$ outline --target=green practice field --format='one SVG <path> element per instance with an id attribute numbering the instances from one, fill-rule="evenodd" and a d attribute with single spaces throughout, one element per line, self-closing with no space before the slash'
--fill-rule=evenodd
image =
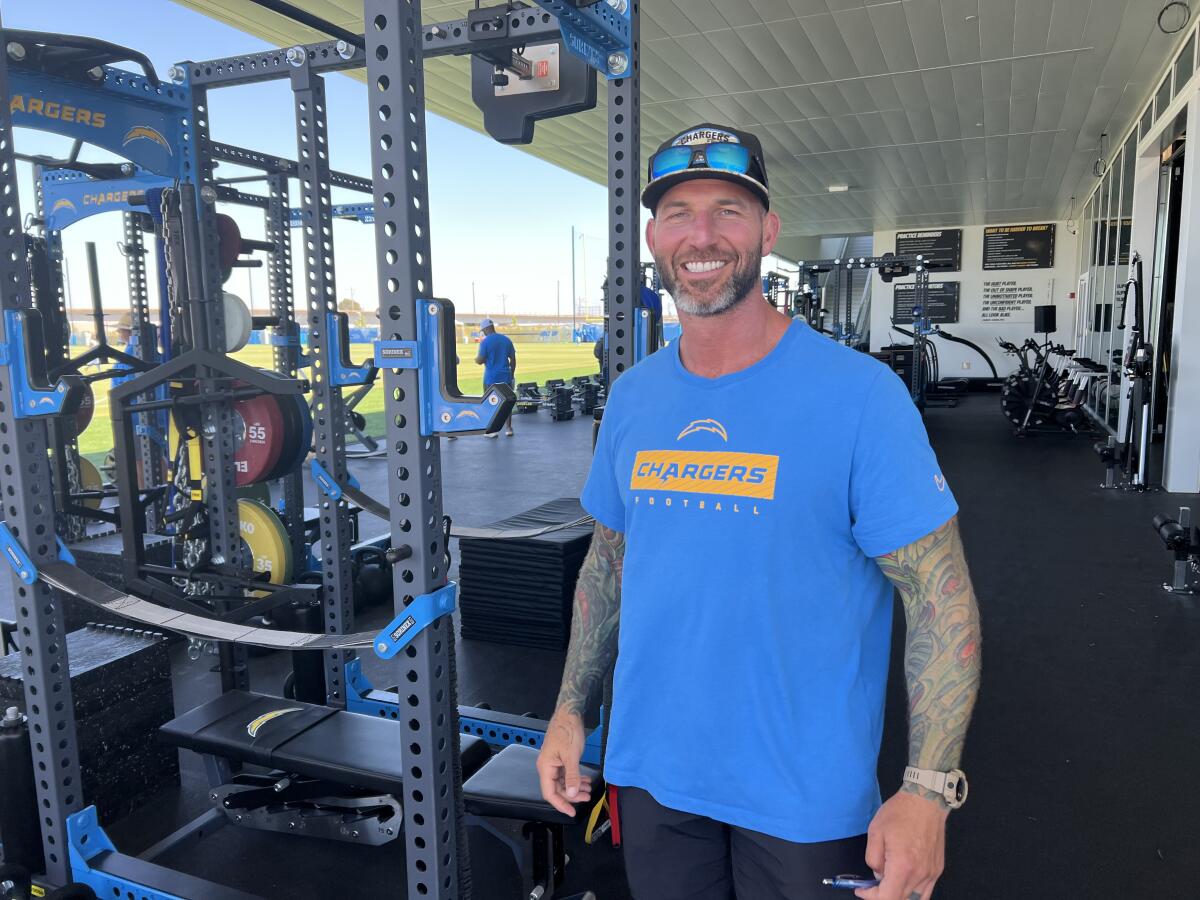
<path id="1" fill-rule="evenodd" d="M 598 369 L 591 344 L 545 343 L 520 343 L 516 345 L 518 361 L 516 376 L 518 382 L 531 381 L 542 383 L 551 378 L 569 379 L 574 376 L 594 373 Z M 96 383 L 96 405 L 92 422 L 79 441 L 81 454 L 97 462 L 105 456 L 113 446 L 107 391 L 108 381 Z M 464 394 L 477 395 L 482 392 L 482 367 L 474 364 L 475 345 L 460 345 L 459 385 Z M 383 395 L 382 384 L 378 384 L 356 407 L 367 419 L 367 434 L 378 435 L 383 433 Z M 249 345 L 234 356 L 241 361 L 257 367 L 270 368 L 272 364 L 272 348 L 266 345 Z M 351 344 L 351 359 L 357 362 L 366 359 L 373 351 L 369 344 Z M 72 348 L 77 356 L 86 348 Z"/>

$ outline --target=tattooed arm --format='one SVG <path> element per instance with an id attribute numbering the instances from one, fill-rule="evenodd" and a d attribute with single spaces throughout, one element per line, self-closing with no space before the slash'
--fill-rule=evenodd
<path id="1" fill-rule="evenodd" d="M 590 782 L 579 774 L 579 760 L 583 752 L 584 736 L 582 716 L 593 691 L 601 684 L 616 655 L 619 624 L 621 579 L 623 568 L 625 536 L 597 522 L 589 551 L 580 570 L 575 593 L 571 637 L 556 709 L 549 725 L 537 765 L 544 799 L 566 814 L 574 815 L 573 804 L 590 799 Z"/>
<path id="2" fill-rule="evenodd" d="M 969 577 L 956 517 L 926 537 L 875 560 L 900 593 L 908 625 L 904 661 L 909 703 L 909 765 L 943 772 L 958 767 L 981 675 L 980 618 Z M 869 827 L 865 862 L 882 877 L 879 887 L 854 892 L 865 900 L 928 900 L 944 867 L 945 820 L 949 812 L 940 796 L 905 782 L 900 791 L 882 806 Z"/>
<path id="3" fill-rule="evenodd" d="M 909 765 L 944 772 L 958 766 L 980 679 L 981 657 L 980 618 L 969 577 L 956 518 L 924 538 L 876 560 L 882 570 L 900 593 L 906 616 L 905 674 L 909 701 Z M 907 782 L 902 790 L 935 796 Z"/>
<path id="4" fill-rule="evenodd" d="M 620 606 L 620 591 L 624 557 L 625 537 L 623 533 L 612 530 L 597 522 L 590 547 L 579 574 L 576 587 L 570 642 L 556 711 L 582 716 L 592 691 L 598 688 L 609 669 L 616 654 Z"/>

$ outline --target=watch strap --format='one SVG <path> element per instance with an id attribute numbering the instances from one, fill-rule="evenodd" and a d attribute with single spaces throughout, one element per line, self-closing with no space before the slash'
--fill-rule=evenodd
<path id="1" fill-rule="evenodd" d="M 911 783 L 940 795 L 950 809 L 958 809 L 964 804 L 967 794 L 967 784 L 965 774 L 959 769 L 943 772 L 909 766 L 905 769 L 903 781 Z"/>

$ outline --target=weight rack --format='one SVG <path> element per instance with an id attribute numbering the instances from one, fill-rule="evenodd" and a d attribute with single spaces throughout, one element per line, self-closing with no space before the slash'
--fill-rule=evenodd
<path id="1" fill-rule="evenodd" d="M 476 53 L 468 35 L 422 25 L 420 0 L 365 0 L 363 45 L 342 41 L 224 60 L 192 76 L 185 143 L 189 170 L 170 214 L 198 252 L 175 270 L 175 311 L 188 310 L 196 347 L 224 348 L 224 319 L 215 217 L 202 209 L 219 197 L 212 164 L 217 151 L 209 138 L 207 87 L 291 76 L 295 93 L 301 154 L 298 164 L 310 264 L 308 276 L 310 335 L 329 354 L 333 332 L 328 314 L 337 312 L 333 286 L 328 165 L 321 74 L 366 63 L 371 111 L 372 167 L 381 323 L 388 341 L 415 341 L 424 303 L 432 299 L 422 46 L 438 37 L 437 55 Z M 400 747 L 407 765 L 404 807 L 409 896 L 470 897 L 471 890 L 458 757 L 453 625 L 444 616 L 416 634 L 401 656 L 410 692 Z M 559 16 L 564 40 L 589 52 L 589 62 L 608 76 L 609 279 L 608 346 L 610 377 L 615 378 L 634 362 L 635 302 L 638 278 L 640 145 L 639 0 L 628 3 L 626 52 L 608 52 L 599 18 L 611 23 L 617 3 L 580 8 L 560 0 L 538 0 L 540 6 Z M 33 740 L 48 878 L 59 885 L 70 881 L 66 817 L 82 807 L 72 700 L 59 602 L 43 581 L 27 582 L 14 568 L 13 587 L 27 667 L 25 693 Z M 409 545 L 412 556 L 393 568 L 396 612 L 446 585 L 439 446 L 434 429 L 422 434 L 418 370 L 384 370 L 392 546 Z M 0 368 L 0 453 L 12 463 L 3 469 L 7 529 L 35 567 L 57 560 L 44 418 L 27 418 L 11 401 L 24 389 L 12 385 L 18 366 Z M 211 549 L 213 556 L 235 564 L 241 555 L 232 459 L 234 449 L 230 402 L 222 396 L 200 403 Z M 1 342 L 11 343 L 9 314 L 32 308 L 17 195 L 11 112 L 0 108 L 0 189 L 15 200 L 0 212 Z M 321 501 L 321 531 L 330 632 L 350 624 L 349 566 L 331 555 L 344 545 L 344 500 Z M 314 396 L 318 404 L 318 461 L 329 460 L 335 478 L 344 475 L 344 456 L 339 463 L 340 395 L 332 381 L 340 361 L 317 350 L 313 365 Z M 244 649 L 222 644 L 222 690 L 246 686 Z M 199 389 L 206 396 L 220 382 L 220 371 L 201 362 L 197 367 Z M 517 22 L 533 9 L 517 11 L 506 44 L 515 49 L 528 41 Z M 10 96 L 10 62 L 0 53 L 0 94 Z M 341 670 L 330 672 L 330 699 L 340 697 Z M 135 485 L 124 486 L 122 504 L 134 502 Z"/>

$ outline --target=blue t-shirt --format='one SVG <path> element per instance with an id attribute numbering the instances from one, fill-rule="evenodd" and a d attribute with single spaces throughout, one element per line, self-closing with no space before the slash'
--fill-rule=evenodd
<path id="1" fill-rule="evenodd" d="M 479 345 L 478 356 L 484 360 L 484 385 L 503 384 L 510 384 L 514 378 L 509 362 L 510 355 L 514 353 L 514 346 L 511 340 L 505 335 L 495 332 L 484 337 Z"/>
<path id="2" fill-rule="evenodd" d="M 626 534 L 619 646 L 605 775 L 611 784 L 644 788 L 663 805 L 800 843 L 838 839 L 864 833 L 881 800 L 876 777 L 888 668 L 893 589 L 873 559 L 911 543 L 944 525 L 958 511 L 905 385 L 886 365 L 817 334 L 797 318 L 768 356 L 744 370 L 712 380 L 693 375 L 681 365 L 678 341 L 626 371 L 610 393 L 582 503 L 600 523 Z"/>

